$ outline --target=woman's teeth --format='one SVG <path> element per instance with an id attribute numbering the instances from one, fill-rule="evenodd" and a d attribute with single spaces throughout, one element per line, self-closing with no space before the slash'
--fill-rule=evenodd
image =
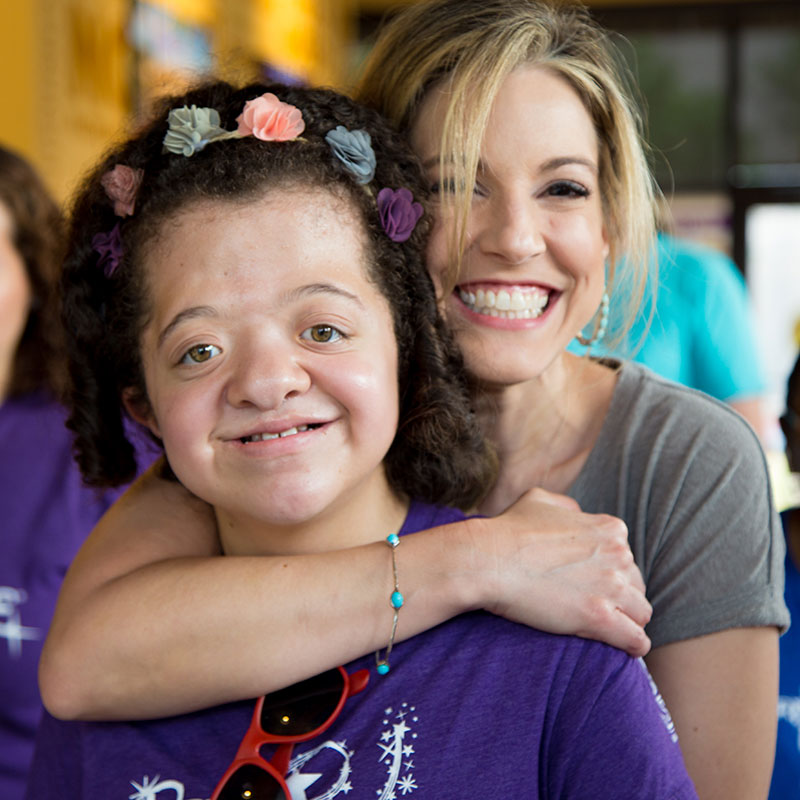
<path id="1" fill-rule="evenodd" d="M 548 303 L 550 292 L 540 289 L 535 289 L 523 291 L 516 289 L 508 290 L 502 289 L 498 291 L 479 289 L 475 292 L 459 289 L 460 300 L 473 312 L 490 316 L 511 319 L 531 319 L 539 317 L 543 312 Z"/>
<path id="2" fill-rule="evenodd" d="M 301 425 L 299 426 L 290 428 L 284 431 L 277 433 L 269 433 L 255 434 L 251 436 L 243 437 L 240 441 L 244 443 L 270 440 L 280 438 L 284 438 L 318 427 L 318 425 Z"/>

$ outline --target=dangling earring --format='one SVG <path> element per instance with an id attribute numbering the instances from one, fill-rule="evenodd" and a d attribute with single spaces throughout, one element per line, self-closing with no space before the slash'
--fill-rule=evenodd
<path id="1" fill-rule="evenodd" d="M 599 343 L 604 337 L 606 333 L 608 324 L 610 299 L 607 291 L 604 291 L 599 309 L 599 320 L 595 325 L 594 335 L 588 339 L 580 333 L 576 335 L 577 342 L 586 347 Z"/>

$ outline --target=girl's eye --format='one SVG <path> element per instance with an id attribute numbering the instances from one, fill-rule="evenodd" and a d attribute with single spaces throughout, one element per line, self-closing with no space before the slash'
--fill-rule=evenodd
<path id="1" fill-rule="evenodd" d="M 203 363 L 221 353 L 221 349 L 214 345 L 204 344 L 193 346 L 188 350 L 182 358 L 180 363 L 184 364 L 197 363 Z"/>
<path id="2" fill-rule="evenodd" d="M 549 186 L 547 190 L 548 195 L 556 197 L 588 197 L 590 193 L 588 189 L 582 185 L 572 181 L 562 180 L 554 183 Z"/>
<path id="3" fill-rule="evenodd" d="M 329 343 L 344 338 L 344 334 L 335 327 L 327 325 L 316 325 L 304 330 L 301 334 L 301 338 L 318 343 Z"/>

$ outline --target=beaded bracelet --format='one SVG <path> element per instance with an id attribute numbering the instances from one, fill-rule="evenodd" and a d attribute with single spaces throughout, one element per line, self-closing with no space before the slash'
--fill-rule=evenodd
<path id="1" fill-rule="evenodd" d="M 391 551 L 394 585 L 394 590 L 390 597 L 390 601 L 393 611 L 393 620 L 389 642 L 384 657 L 380 658 L 380 649 L 375 654 L 377 671 L 379 675 L 385 675 L 390 671 L 389 658 L 393 647 L 398 620 L 398 613 L 404 602 L 403 596 L 399 591 L 397 566 L 395 552 L 400 540 L 397 534 L 394 533 L 387 536 L 386 541 L 390 547 Z"/>

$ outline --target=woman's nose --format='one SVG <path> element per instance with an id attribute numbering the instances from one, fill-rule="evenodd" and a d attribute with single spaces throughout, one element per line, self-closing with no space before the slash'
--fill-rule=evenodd
<path id="1" fill-rule="evenodd" d="M 489 208 L 479 232 L 478 243 L 483 253 L 496 257 L 512 265 L 522 264 L 544 251 L 546 246 L 538 213 L 533 200 L 529 197 L 498 197 L 488 199 Z"/>
<path id="2" fill-rule="evenodd" d="M 253 406 L 264 409 L 277 409 L 287 398 L 300 395 L 307 391 L 311 384 L 311 376 L 301 363 L 300 350 L 290 342 L 265 336 L 258 340 L 239 347 L 232 364 L 227 386 L 227 401 L 234 407 Z"/>

